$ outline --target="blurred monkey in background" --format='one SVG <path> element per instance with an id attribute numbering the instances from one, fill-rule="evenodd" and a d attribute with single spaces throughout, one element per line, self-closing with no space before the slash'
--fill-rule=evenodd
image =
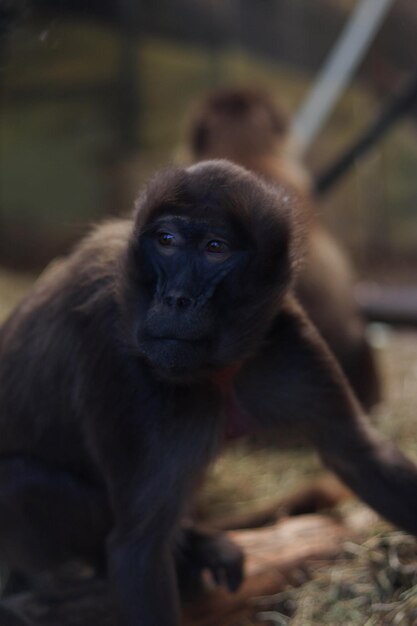
<path id="1" fill-rule="evenodd" d="M 317 217 L 310 191 L 310 176 L 297 153 L 297 147 L 291 134 L 288 118 L 282 109 L 276 105 L 269 95 L 257 90 L 237 88 L 216 91 L 207 96 L 195 109 L 189 124 L 188 141 L 189 158 L 194 162 L 202 160 L 226 158 L 256 173 L 271 183 L 291 187 L 293 192 L 303 195 L 307 219 L 310 224 L 305 264 L 296 284 L 296 293 L 301 303 L 339 361 L 357 396 L 365 409 L 369 411 L 381 398 L 381 382 L 374 354 L 367 340 L 365 323 L 354 297 L 354 273 L 349 260 L 337 241 L 320 223 Z"/>

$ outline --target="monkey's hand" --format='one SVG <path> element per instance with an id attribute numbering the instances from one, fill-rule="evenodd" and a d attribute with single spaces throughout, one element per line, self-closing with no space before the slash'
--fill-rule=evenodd
<path id="1" fill-rule="evenodd" d="M 184 529 L 179 546 L 179 557 L 177 561 L 180 571 L 180 578 L 183 583 L 196 582 L 195 579 L 201 577 L 203 570 L 208 570 L 214 583 L 226 587 L 233 592 L 239 588 L 243 580 L 244 572 L 244 556 L 242 550 L 224 533 L 193 527 Z"/>

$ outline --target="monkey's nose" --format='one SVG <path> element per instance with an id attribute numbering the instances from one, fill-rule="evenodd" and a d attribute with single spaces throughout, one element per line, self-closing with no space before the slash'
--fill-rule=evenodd
<path id="1" fill-rule="evenodd" d="M 163 298 L 164 304 L 170 307 L 184 310 L 190 308 L 193 302 L 193 300 L 189 297 L 180 293 L 175 292 L 171 292 Z"/>

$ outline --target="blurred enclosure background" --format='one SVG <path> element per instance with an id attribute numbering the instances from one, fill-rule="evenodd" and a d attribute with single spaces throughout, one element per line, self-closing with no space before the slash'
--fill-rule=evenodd
<path id="1" fill-rule="evenodd" d="M 260 87 L 270 91 L 292 118 L 299 110 L 358 0 L 81 0 L 0 0 L 0 321 L 31 284 L 34 275 L 57 254 L 64 254 L 93 221 L 128 212 L 140 185 L 156 167 L 164 166 L 181 156 L 188 113 L 194 101 L 215 87 L 238 85 Z M 416 285 L 417 270 L 417 105 L 317 203 L 323 220 L 351 254 L 361 278 L 387 284 Z M 322 172 L 371 124 L 387 101 L 417 72 L 417 0 L 394 0 L 363 61 L 305 157 L 313 175 Z M 286 494 L 320 470 L 313 453 L 297 449 L 276 454 L 276 450 L 249 451 L 243 445 L 219 460 L 203 493 L 207 509 L 217 513 L 246 510 L 249 503 L 275 502 L 276 494 Z M 415 413 L 417 398 L 417 348 L 416 333 L 396 333 L 379 356 L 385 385 L 385 402 L 379 413 L 379 427 L 417 459 L 417 435 Z M 356 601 L 358 594 L 371 598 L 369 589 L 346 594 L 350 577 L 345 573 L 326 586 L 330 601 L 319 585 L 315 596 L 299 606 L 317 607 L 317 619 L 297 621 L 305 626 L 347 624 L 363 626 L 366 609 Z M 414 577 L 411 583 L 376 595 L 378 607 L 387 607 L 396 614 L 395 621 L 366 621 L 368 625 L 417 624 L 417 588 Z M 340 612 L 326 617 L 321 607 L 324 602 Z M 352 580 L 357 581 L 357 569 L 352 568 Z M 408 598 L 415 598 L 410 609 Z"/>
<path id="2" fill-rule="evenodd" d="M 151 171 L 174 160 L 184 136 L 185 121 L 192 102 L 211 88 L 228 85 L 249 85 L 267 88 L 292 116 L 298 110 L 357 2 L 353 0 L 87 0 L 0 0 L 0 79 L 1 83 L 0 124 L 0 264 L 11 268 L 37 271 L 57 254 L 64 253 L 91 221 L 130 210 L 136 192 Z M 371 152 L 366 155 L 318 205 L 325 221 L 351 252 L 362 276 L 388 281 L 411 282 L 417 274 L 417 111 L 415 107 Z M 374 119 L 383 104 L 417 68 L 417 3 L 413 0 L 396 0 L 353 79 L 305 158 L 313 173 L 327 166 Z"/>

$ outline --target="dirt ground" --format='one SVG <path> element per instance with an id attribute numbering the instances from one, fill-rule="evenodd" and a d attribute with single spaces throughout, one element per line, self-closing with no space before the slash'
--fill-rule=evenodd
<path id="1" fill-rule="evenodd" d="M 318 570 L 312 580 L 276 599 L 275 608 L 259 613 L 259 623 L 287 626 L 359 626 L 417 626 L 417 548 L 415 540 L 370 515 L 369 525 L 360 542 L 347 545 L 339 563 Z M 289 493 L 322 471 L 314 452 L 302 448 L 278 450 L 260 447 L 255 449 L 245 443 L 240 443 L 221 456 L 213 468 L 202 491 L 201 504 L 210 516 L 216 516 L 265 504 Z M 397 331 L 377 324 L 370 327 L 371 338 L 376 348 L 385 385 L 385 400 L 375 411 L 372 418 L 383 432 L 396 441 L 401 448 L 417 461 L 417 333 L 410 330 Z M 33 277 L 13 274 L 0 270 L 0 321 L 5 318 L 33 282 Z M 354 508 L 367 514 L 366 506 L 350 501 L 342 507 Z"/>

